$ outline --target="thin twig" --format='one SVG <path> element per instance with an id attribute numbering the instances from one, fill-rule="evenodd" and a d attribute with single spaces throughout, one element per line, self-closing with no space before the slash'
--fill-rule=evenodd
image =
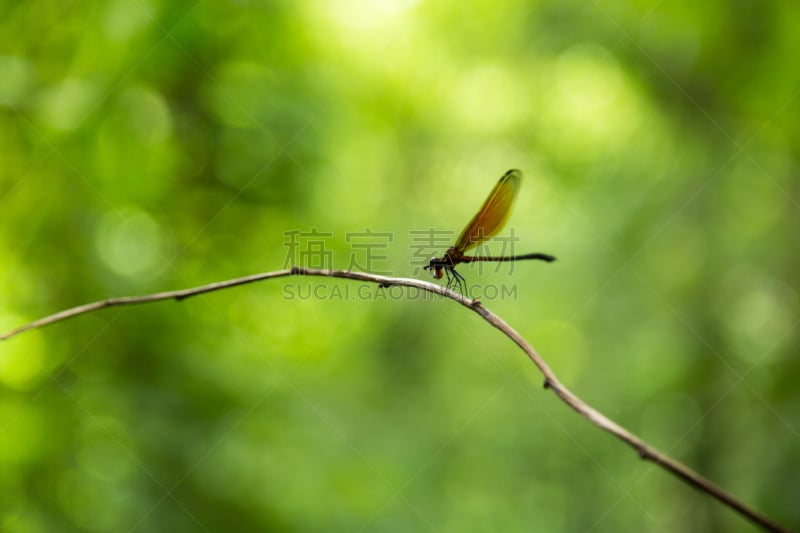
<path id="1" fill-rule="evenodd" d="M 476 299 L 470 299 L 445 287 L 417 279 L 389 277 L 365 273 L 342 270 L 323 270 L 294 267 L 289 269 L 257 274 L 187 289 L 163 292 L 141 296 L 112 298 L 68 309 L 32 322 L 0 335 L 0 340 L 6 340 L 23 332 L 108 307 L 143 304 L 158 301 L 172 299 L 179 301 L 193 296 L 268 279 L 295 275 L 333 277 L 375 283 L 383 287 L 398 286 L 411 287 L 440 295 L 455 301 L 473 311 L 516 343 L 536 366 L 544 376 L 544 387 L 551 390 L 566 404 L 596 426 L 610 433 L 634 449 L 642 459 L 652 462 L 703 492 L 707 493 L 765 530 L 776 532 L 790 531 L 749 507 L 707 479 L 678 461 L 660 452 L 586 403 L 564 386 L 539 354 L 524 338 L 502 319 L 488 310 Z"/>

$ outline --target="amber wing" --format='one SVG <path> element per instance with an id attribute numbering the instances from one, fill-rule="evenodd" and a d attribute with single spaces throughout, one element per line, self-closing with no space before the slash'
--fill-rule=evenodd
<path id="1" fill-rule="evenodd" d="M 505 173 L 500 179 L 479 211 L 461 233 L 456 243 L 455 247 L 462 252 L 474 247 L 498 233 L 509 217 L 513 203 L 520 186 L 522 175 L 521 171 L 513 169 Z"/>

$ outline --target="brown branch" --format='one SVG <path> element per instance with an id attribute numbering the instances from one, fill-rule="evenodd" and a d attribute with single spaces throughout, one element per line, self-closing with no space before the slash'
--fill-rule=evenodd
<path id="1" fill-rule="evenodd" d="M 163 300 L 173 299 L 179 301 L 193 296 L 268 279 L 296 275 L 334 277 L 376 283 L 383 287 L 398 286 L 412 287 L 440 295 L 453 300 L 473 311 L 516 343 L 543 374 L 545 388 L 552 390 L 562 401 L 596 426 L 610 433 L 634 449 L 642 459 L 652 462 L 703 492 L 707 493 L 765 530 L 784 533 L 789 531 L 746 505 L 707 479 L 678 461 L 660 452 L 583 401 L 562 384 L 544 360 L 526 340 L 502 319 L 488 310 L 476 299 L 471 299 L 442 286 L 416 279 L 398 278 L 341 270 L 323 270 L 294 267 L 291 269 L 262 273 L 187 289 L 164 292 L 141 296 L 113 298 L 79 306 L 45 317 L 0 335 L 0 340 L 6 340 L 23 332 L 108 307 L 143 304 Z"/>

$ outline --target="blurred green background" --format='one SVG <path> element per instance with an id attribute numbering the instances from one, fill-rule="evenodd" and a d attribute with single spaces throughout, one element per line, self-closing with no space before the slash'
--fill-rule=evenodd
<path id="1" fill-rule="evenodd" d="M 107 297 L 175 289 L 283 267 L 293 259 L 286 232 L 323 231 L 333 267 L 346 268 L 363 250 L 347 239 L 351 232 L 389 232 L 370 269 L 421 277 L 412 230 L 461 231 L 503 171 L 520 167 L 526 176 L 509 226 L 518 238 L 515 252 L 553 252 L 559 262 L 518 264 L 513 273 L 460 266 L 471 287 L 512 286 L 515 297 L 483 300 L 537 347 L 566 385 L 603 412 L 788 527 L 800 528 L 800 396 L 798 388 L 800 172 L 800 8 L 794 2 L 726 1 L 426 1 L 404 0 L 170 2 L 166 0 L 0 2 L 0 329 L 6 330 L 54 311 Z M 0 343 L 0 531 L 753 531 L 738 515 L 647 463 L 541 389 L 541 376 L 507 338 L 453 302 L 389 295 L 342 280 L 284 278 L 189 300 L 104 310 Z"/>

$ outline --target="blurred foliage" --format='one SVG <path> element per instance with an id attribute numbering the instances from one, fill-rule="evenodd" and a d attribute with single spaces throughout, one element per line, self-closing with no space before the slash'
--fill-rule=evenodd
<path id="1" fill-rule="evenodd" d="M 512 275 L 467 265 L 460 269 L 475 288 L 514 284 L 515 297 L 483 300 L 538 348 L 567 385 L 608 415 L 780 522 L 800 529 L 796 507 L 800 466 L 799 334 L 800 120 L 799 7 L 795 2 L 622 0 L 525 2 L 380 0 L 207 2 L 42 0 L 0 3 L 0 329 L 5 330 L 63 308 L 107 297 L 179 288 L 286 266 L 288 231 L 325 231 L 334 267 L 345 268 L 356 249 L 347 232 L 388 232 L 393 236 L 371 269 L 420 276 L 410 230 L 460 231 L 503 171 L 518 166 L 526 176 L 512 219 L 518 250 L 557 254 L 557 264 L 517 264 Z M 653 467 L 541 390 L 541 377 L 508 339 L 453 303 L 400 295 L 341 281 L 285 278 L 188 300 L 99 312 L 0 343 L 0 530 L 19 532 L 66 531 L 751 531 L 753 527 L 731 511 Z"/>

